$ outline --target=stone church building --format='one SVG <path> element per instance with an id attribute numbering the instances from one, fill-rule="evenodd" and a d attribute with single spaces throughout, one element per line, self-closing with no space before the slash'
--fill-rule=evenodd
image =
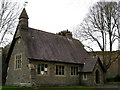
<path id="1" fill-rule="evenodd" d="M 73 38 L 72 39 L 72 35 L 68 33 L 66 36 L 62 36 L 51 33 L 46 32 L 41 30 L 37 30 L 28 26 L 28 19 L 29 19 L 27 14 L 25 8 L 24 8 L 19 18 L 19 23 L 17 28 L 12 42 L 9 50 L 7 58 L 9 58 L 9 62 L 8 73 L 6 80 L 6 85 L 31 86 L 30 87 L 52 86 L 76 86 L 85 85 L 89 86 L 94 85 L 100 85 L 104 83 L 104 69 L 101 62 L 99 58 L 94 58 L 90 57 L 86 50 L 84 48 L 80 41 Z"/>

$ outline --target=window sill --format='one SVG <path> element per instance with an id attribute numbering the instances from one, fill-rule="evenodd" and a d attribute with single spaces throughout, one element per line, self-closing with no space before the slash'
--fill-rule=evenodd
<path id="1" fill-rule="evenodd" d="M 79 75 L 70 75 L 70 77 L 79 77 Z"/>
<path id="2" fill-rule="evenodd" d="M 22 70 L 22 68 L 18 68 L 20 69 L 14 69 L 15 71 L 20 70 Z"/>

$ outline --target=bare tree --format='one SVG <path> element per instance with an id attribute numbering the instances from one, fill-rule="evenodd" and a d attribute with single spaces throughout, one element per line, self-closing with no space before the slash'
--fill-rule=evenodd
<path id="1" fill-rule="evenodd" d="M 118 38 L 118 45 L 119 43 L 118 47 L 119 51 L 120 49 L 120 0 L 118 3 L 118 36 L 119 40 Z"/>
<path id="2" fill-rule="evenodd" d="M 7 35 L 13 35 L 14 34 L 17 23 L 17 19 L 19 15 L 20 11 L 20 7 L 18 6 L 20 6 L 18 2 L 14 2 L 11 0 L 0 0 L 0 45 L 1 45 L 9 41 L 8 38 L 9 40 L 9 36 Z"/>
<path id="3" fill-rule="evenodd" d="M 6 42 L 8 45 L 8 41 L 9 43 L 12 39 L 14 33 L 16 29 L 18 22 L 18 18 L 20 14 L 21 11 L 26 4 L 28 2 L 25 2 L 24 6 L 23 6 L 22 2 L 20 6 L 20 3 L 14 0 L 15 1 L 9 0 L 0 0 L 0 46 L 4 46 L 6 45 Z M 4 85 L 6 81 L 7 71 L 9 61 L 6 60 L 7 54 L 8 54 L 9 46 L 3 48 L 5 49 L 2 51 L 5 51 L 3 55 L 2 62 L 2 84 Z"/>
<path id="4" fill-rule="evenodd" d="M 117 57 L 113 59 L 112 57 L 113 45 L 115 45 L 117 39 L 118 41 L 119 37 L 119 29 L 118 24 L 119 18 L 118 11 L 119 13 L 118 8 L 118 3 L 116 2 L 97 2 L 90 10 L 89 14 L 87 16 L 76 31 L 78 37 L 76 37 L 81 39 L 81 41 L 88 41 L 93 43 L 94 41 L 103 53 L 103 63 L 106 69 L 107 70 L 116 59 L 118 56 Z M 106 61 L 106 51 L 109 51 L 110 52 L 108 57 Z M 91 48 L 90 45 L 89 47 Z"/>

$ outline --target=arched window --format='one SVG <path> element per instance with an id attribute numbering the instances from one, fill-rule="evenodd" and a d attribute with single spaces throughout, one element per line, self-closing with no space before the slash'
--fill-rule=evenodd
<path id="1" fill-rule="evenodd" d="M 95 71 L 95 77 L 96 83 L 98 83 L 99 85 L 100 81 L 100 73 L 98 69 Z"/>

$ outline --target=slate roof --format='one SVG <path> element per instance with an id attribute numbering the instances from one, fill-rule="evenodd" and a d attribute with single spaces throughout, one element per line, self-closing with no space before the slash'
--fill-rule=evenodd
<path id="1" fill-rule="evenodd" d="M 87 59 L 83 60 L 84 65 L 81 71 L 82 72 L 89 72 L 93 71 L 94 68 L 97 61 L 97 58 L 85 58 Z"/>
<path id="2" fill-rule="evenodd" d="M 79 64 L 83 64 L 83 68 L 82 68 L 81 72 L 92 72 L 98 59 L 96 58 L 92 58 L 87 52 L 84 48 L 82 44 L 81 44 L 79 40 L 74 39 L 70 39 L 64 36 L 58 35 L 51 33 L 40 30 L 35 29 L 31 28 L 28 28 L 28 30 L 21 30 L 21 36 L 23 39 L 27 48 L 28 54 L 28 59 L 33 60 L 46 61 L 51 62 L 55 62 L 70 63 Z M 99 59 L 99 63 L 101 66 L 102 68 L 102 64 L 100 60 Z"/>
<path id="3" fill-rule="evenodd" d="M 101 69 L 105 72 L 106 72 L 104 66 L 103 66 L 101 61 L 99 57 L 94 57 L 96 58 L 87 58 L 82 61 L 84 64 L 84 65 L 81 71 L 79 72 L 92 72 L 95 67 L 96 63 L 98 62 L 101 67 Z"/>
<path id="4" fill-rule="evenodd" d="M 89 57 L 88 53 L 87 53 L 83 47 L 83 46 L 78 40 L 74 39 L 70 39 L 64 36 L 62 36 L 46 32 L 39 30 L 34 29 L 29 27 L 27 31 L 21 31 L 25 34 L 21 34 L 23 39 L 24 39 L 26 45 L 28 49 L 28 58 L 31 59 L 42 60 L 51 61 L 62 62 L 73 63 L 82 64 L 82 60 L 83 60 L 87 57 Z"/>

